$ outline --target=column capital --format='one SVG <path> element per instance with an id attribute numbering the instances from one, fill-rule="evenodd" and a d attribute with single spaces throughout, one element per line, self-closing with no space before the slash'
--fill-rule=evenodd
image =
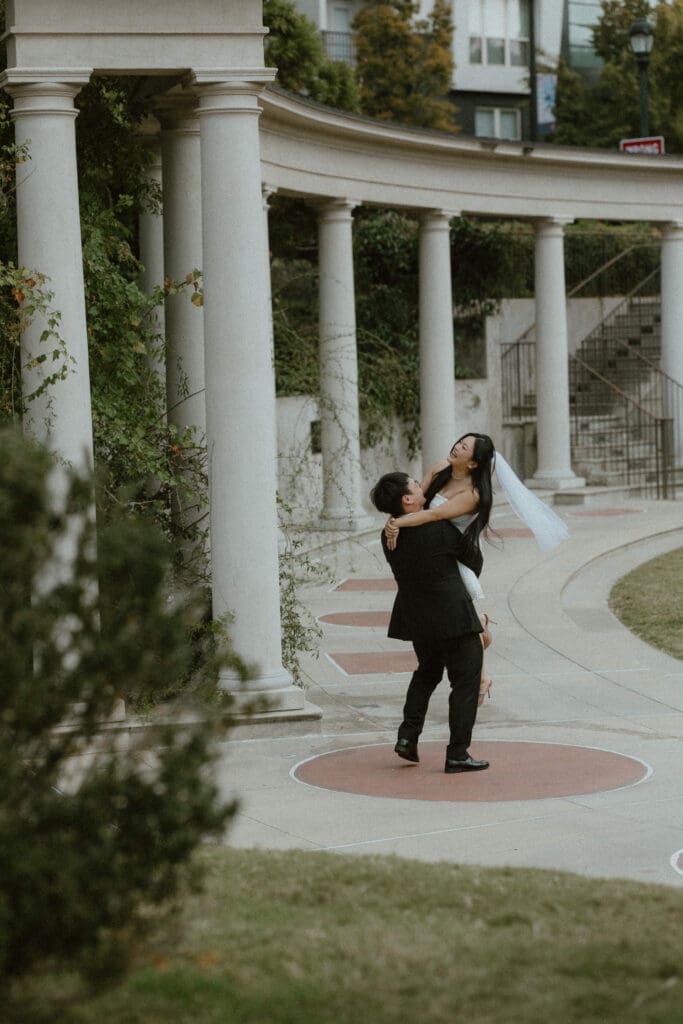
<path id="1" fill-rule="evenodd" d="M 155 163 L 160 160 L 160 134 L 161 126 L 156 117 L 149 115 L 140 122 L 135 131 L 138 137 L 147 150 L 154 154 L 155 158 Z"/>
<path id="2" fill-rule="evenodd" d="M 153 103 L 153 110 L 161 125 L 163 131 L 199 132 L 199 124 L 197 113 L 199 100 L 196 90 L 181 87 L 177 87 L 155 97 Z"/>
<path id="3" fill-rule="evenodd" d="M 191 84 L 204 90 L 208 89 L 220 92 L 239 92 L 260 93 L 264 87 L 274 81 L 277 73 L 277 68 L 259 67 L 247 67 L 245 68 L 195 68 L 190 71 L 189 80 Z"/>
<path id="4" fill-rule="evenodd" d="M 451 211 L 437 208 L 420 211 L 419 218 L 420 229 L 429 231 L 450 230 L 450 223 L 452 219 L 460 216 L 460 211 Z"/>
<path id="5" fill-rule="evenodd" d="M 432 210 L 421 210 L 419 219 L 421 224 L 428 228 L 432 224 L 436 225 L 444 222 L 450 226 L 452 220 L 456 217 L 460 217 L 462 211 L 458 210 L 442 210 L 435 208 Z"/>
<path id="6" fill-rule="evenodd" d="M 662 225 L 662 232 L 664 237 L 670 238 L 677 235 L 683 239 L 683 220 L 680 221 L 673 221 L 667 222 Z"/>
<path id="7" fill-rule="evenodd" d="M 325 199 L 312 203 L 317 211 L 319 221 L 324 222 L 346 221 L 351 219 L 353 210 L 361 204 L 358 201 L 346 197 L 338 198 Z"/>
<path id="8" fill-rule="evenodd" d="M 277 186 L 263 181 L 261 187 L 262 191 L 263 205 L 265 211 L 268 211 L 271 197 L 277 193 Z"/>
<path id="9" fill-rule="evenodd" d="M 241 114 L 248 114 L 258 117 L 261 112 L 258 99 L 265 86 L 274 80 L 276 73 L 276 68 L 251 67 L 246 68 L 206 69 L 196 68 L 191 70 L 187 81 L 195 88 L 199 100 L 198 111 L 199 118 Z"/>
<path id="10" fill-rule="evenodd" d="M 542 217 L 534 220 L 534 225 L 537 232 L 552 234 L 563 234 L 565 227 L 574 222 L 574 218 L 559 216 L 550 216 L 548 217 Z"/>
<path id="11" fill-rule="evenodd" d="M 78 112 L 74 105 L 74 99 L 90 79 L 91 69 L 57 69 L 47 72 L 36 69 L 10 69 L 0 76 L 0 87 L 4 88 L 12 97 L 14 102 L 10 117 L 50 114 L 55 115 L 61 114 L 75 117 Z"/>
<path id="12" fill-rule="evenodd" d="M 31 68 L 11 68 L 4 71 L 0 77 L 0 88 L 3 88 L 14 97 L 33 95 L 52 96 L 69 96 L 73 98 L 89 81 L 93 72 L 93 68 L 53 68 L 49 69 Z"/>

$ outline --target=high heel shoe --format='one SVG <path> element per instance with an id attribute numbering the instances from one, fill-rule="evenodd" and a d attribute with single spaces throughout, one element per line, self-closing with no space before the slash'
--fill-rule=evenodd
<path id="1" fill-rule="evenodd" d="M 479 616 L 483 629 L 480 634 L 481 642 L 485 651 L 490 645 L 492 641 L 492 635 L 489 627 L 489 623 L 498 624 L 489 617 L 487 613 L 480 613 Z"/>
<path id="2" fill-rule="evenodd" d="M 491 701 L 492 678 L 487 676 L 481 680 L 478 699 L 478 706 L 482 705 L 487 695 Z"/>

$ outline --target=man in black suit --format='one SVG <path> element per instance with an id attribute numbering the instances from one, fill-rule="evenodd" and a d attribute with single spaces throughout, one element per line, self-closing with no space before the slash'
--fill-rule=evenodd
<path id="1" fill-rule="evenodd" d="M 402 530 L 395 550 L 390 551 L 383 531 L 382 538 L 383 549 L 399 587 L 388 628 L 388 637 L 412 642 L 418 661 L 408 688 L 395 750 L 403 759 L 419 763 L 417 747 L 431 696 L 446 669 L 450 683 L 449 710 L 450 740 L 446 752 L 445 773 L 453 773 L 486 769 L 489 762 L 472 758 L 468 751 L 477 711 L 483 652 L 480 636 L 482 629 L 478 615 L 462 581 L 456 561 L 467 561 L 467 552 L 460 531 L 448 521 L 437 521 Z M 424 495 L 420 484 L 402 472 L 383 475 L 371 493 L 372 501 L 380 511 L 396 516 L 419 510 L 424 506 Z"/>

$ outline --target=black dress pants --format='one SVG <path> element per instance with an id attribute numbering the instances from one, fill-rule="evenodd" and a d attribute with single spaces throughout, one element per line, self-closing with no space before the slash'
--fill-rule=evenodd
<path id="1" fill-rule="evenodd" d="M 447 758 L 452 759 L 464 758 L 468 749 L 477 712 L 483 653 L 480 633 L 470 633 L 450 639 L 412 643 L 418 659 L 418 667 L 411 678 L 403 711 L 403 720 L 397 736 L 417 743 L 423 727 L 431 695 L 441 680 L 446 669 L 451 687 L 449 702 L 449 719 L 450 739 L 447 750 Z"/>

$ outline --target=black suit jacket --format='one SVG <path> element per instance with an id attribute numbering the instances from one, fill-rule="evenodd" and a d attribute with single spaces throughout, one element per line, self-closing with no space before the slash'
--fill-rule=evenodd
<path id="1" fill-rule="evenodd" d="M 398 585 L 398 593 L 394 603 L 388 633 L 391 638 L 422 642 L 447 639 L 482 630 L 481 623 L 472 601 L 464 586 L 457 564 L 462 538 L 461 532 L 448 521 L 437 521 L 400 531 L 396 549 L 389 552 L 384 532 L 382 536 L 383 549 Z"/>

